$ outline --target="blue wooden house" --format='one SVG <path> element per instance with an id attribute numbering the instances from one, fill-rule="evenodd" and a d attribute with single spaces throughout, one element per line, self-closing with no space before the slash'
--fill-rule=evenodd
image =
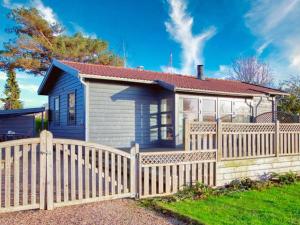
<path id="1" fill-rule="evenodd" d="M 49 129 L 55 137 L 77 139 L 88 141 L 121 148 L 130 147 L 133 142 L 139 143 L 142 148 L 171 147 L 181 147 L 183 142 L 183 119 L 206 121 L 214 121 L 220 118 L 225 122 L 251 122 L 257 115 L 267 112 L 273 112 L 276 108 L 276 97 L 287 94 L 278 90 L 242 82 L 217 79 L 205 78 L 203 72 L 203 66 L 199 65 L 197 69 L 197 77 L 192 76 L 149 71 L 144 70 L 82 63 L 67 61 L 60 61 L 54 60 L 51 65 L 38 91 L 39 95 L 48 95 L 50 115 L 49 122 Z"/>

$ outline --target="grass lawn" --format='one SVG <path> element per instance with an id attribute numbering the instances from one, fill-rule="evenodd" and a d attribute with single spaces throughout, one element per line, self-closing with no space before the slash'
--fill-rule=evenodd
<path id="1" fill-rule="evenodd" d="M 257 225 L 276 224 L 280 225 L 289 224 L 300 224 L 300 183 L 279 187 L 274 187 L 261 191 L 254 191 L 238 192 L 223 196 L 213 196 L 203 200 L 187 200 L 176 202 L 167 203 L 165 202 L 158 202 L 159 206 L 182 216 L 191 218 L 192 220 L 197 221 L 201 224 L 209 224 L 213 225 L 222 224 L 253 224 Z"/>

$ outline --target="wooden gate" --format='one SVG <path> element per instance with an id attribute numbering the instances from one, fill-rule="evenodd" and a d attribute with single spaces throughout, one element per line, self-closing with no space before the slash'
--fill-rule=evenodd
<path id="1" fill-rule="evenodd" d="M 17 140 L 0 143 L 0 212 L 4 212 L 31 209 L 51 209 L 57 207 L 117 198 L 132 197 L 136 197 L 136 156 L 138 152 L 138 144 L 131 148 L 130 153 L 107 146 L 80 141 L 65 139 L 53 139 L 52 134 L 47 131 L 42 131 L 40 138 L 34 138 Z"/>
<path id="2" fill-rule="evenodd" d="M 34 138 L 10 141 L 0 143 L 0 212 L 5 212 L 29 209 L 44 208 L 45 204 L 45 189 L 46 167 L 46 155 L 44 154 L 46 151 L 45 133 L 43 133 L 40 138 Z"/>

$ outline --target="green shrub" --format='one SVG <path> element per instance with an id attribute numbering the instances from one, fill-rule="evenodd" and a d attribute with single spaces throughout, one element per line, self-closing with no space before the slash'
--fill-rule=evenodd
<path id="1" fill-rule="evenodd" d="M 225 195 L 231 193 L 240 191 L 257 190 L 263 190 L 271 187 L 277 185 L 291 184 L 297 182 L 297 174 L 292 172 L 279 175 L 274 173 L 268 176 L 261 180 L 253 180 L 249 178 L 245 178 L 233 180 L 228 184 L 222 187 L 216 188 L 212 188 L 202 183 L 198 182 L 190 186 L 186 186 L 175 194 L 170 196 L 159 198 L 155 198 L 143 200 L 140 202 L 146 207 L 150 207 L 155 208 L 156 202 L 159 201 L 169 202 L 180 201 L 189 199 L 190 200 L 204 199 L 212 195 L 218 196 L 219 195 Z"/>
<path id="2" fill-rule="evenodd" d="M 40 118 L 36 118 L 35 120 L 35 124 L 36 134 L 39 135 L 42 130 L 42 119 Z M 44 129 L 48 129 L 48 120 L 46 119 L 44 119 Z"/>
<path id="3" fill-rule="evenodd" d="M 278 183 L 281 184 L 292 184 L 296 182 L 297 180 L 297 174 L 293 172 L 287 172 L 289 173 L 281 174 L 273 173 L 272 176 L 272 180 L 278 180 Z"/>

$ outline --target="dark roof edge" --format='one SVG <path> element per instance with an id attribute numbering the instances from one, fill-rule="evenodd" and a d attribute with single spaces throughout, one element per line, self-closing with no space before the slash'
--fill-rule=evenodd
<path id="1" fill-rule="evenodd" d="M 40 107 L 38 108 L 30 108 L 22 109 L 6 110 L 0 110 L 0 117 L 9 116 L 14 116 L 25 115 L 37 113 L 43 112 L 45 111 L 45 107 Z"/>
<path id="2" fill-rule="evenodd" d="M 40 86 L 39 87 L 38 91 L 37 91 L 39 95 L 43 95 L 43 91 L 49 77 L 54 66 L 64 71 L 74 75 L 78 75 L 79 71 L 76 69 L 61 62 L 59 60 L 53 59 L 49 68 L 47 71 L 45 76 Z"/>

